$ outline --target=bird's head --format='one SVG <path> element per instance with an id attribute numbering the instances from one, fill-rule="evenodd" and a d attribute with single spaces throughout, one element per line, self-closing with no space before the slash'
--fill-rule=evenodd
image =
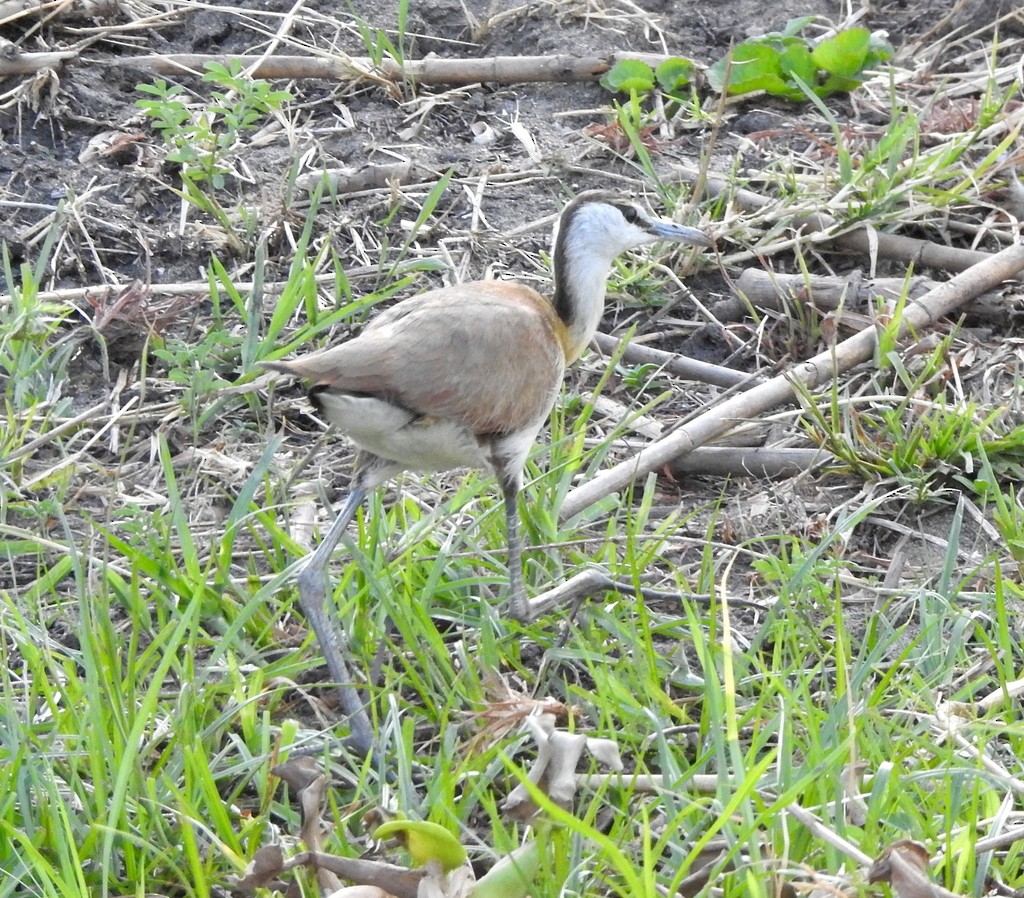
<path id="1" fill-rule="evenodd" d="M 702 231 L 655 217 L 641 205 L 632 199 L 605 191 L 589 191 L 576 196 L 564 209 L 557 224 L 555 237 L 556 259 L 562 253 L 571 256 L 581 252 L 598 256 L 609 262 L 622 252 L 662 240 L 669 240 L 697 246 L 711 246 L 711 239 Z"/>

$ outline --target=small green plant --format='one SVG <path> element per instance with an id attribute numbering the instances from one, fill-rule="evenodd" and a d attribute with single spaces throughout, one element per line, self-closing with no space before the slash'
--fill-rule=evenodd
<path id="1" fill-rule="evenodd" d="M 1024 571 L 1024 508 L 1021 503 L 1019 495 L 1011 485 L 1005 495 L 998 489 L 993 491 L 996 503 L 994 513 L 994 522 L 1019 570 Z"/>
<path id="2" fill-rule="evenodd" d="M 883 39 L 864 28 L 850 28 L 816 43 L 801 34 L 814 18 L 792 19 L 784 29 L 744 41 L 714 63 L 707 72 L 708 82 L 715 91 L 734 95 L 761 91 L 797 102 L 807 99 L 808 91 L 820 97 L 853 90 L 865 80 L 868 71 L 891 57 L 894 51 Z M 601 77 L 600 84 L 611 93 L 626 93 L 643 97 L 657 90 L 678 103 L 685 102 L 694 82 L 695 66 L 689 59 L 671 56 L 656 67 L 637 59 L 621 60 Z"/>
<path id="3" fill-rule="evenodd" d="M 876 141 L 866 142 L 851 136 L 845 126 L 819 97 L 812 93 L 809 97 L 831 129 L 834 149 L 834 180 L 827 184 L 831 210 L 846 222 L 871 219 L 878 225 L 881 214 L 895 214 L 900 225 L 908 224 L 908 211 L 912 210 L 919 216 L 929 215 L 933 209 L 939 209 L 944 219 L 951 207 L 975 201 L 977 185 L 997 172 L 1003 155 L 1013 143 L 1015 136 L 1009 133 L 984 155 L 969 159 L 970 175 L 964 176 L 964 163 L 975 151 L 981 134 L 1001 113 L 1010 98 L 1008 93 L 988 93 L 980 105 L 973 129 L 934 146 L 922 139 L 923 124 L 918 114 L 898 98 L 895 88 L 891 86 L 892 98 L 889 122 Z"/>
<path id="4" fill-rule="evenodd" d="M 968 475 L 978 467 L 978 452 L 994 452 L 1000 464 L 1019 470 L 1024 438 L 1024 427 L 1007 428 L 1000 423 L 1002 409 L 984 411 L 971 402 L 949 402 L 941 395 L 933 400 L 918 395 L 898 396 L 879 396 L 868 408 L 858 408 L 851 404 L 841 405 L 835 396 L 828 412 L 816 407 L 805 411 L 804 420 L 812 439 L 834 454 L 840 463 L 866 480 L 894 479 L 902 485 L 911 487 L 916 500 L 923 501 L 943 482 L 955 480 L 966 483 L 977 492 L 984 492 Z"/>
<path id="5" fill-rule="evenodd" d="M 66 374 L 66 365 L 75 349 L 74 341 L 58 337 L 64 322 L 76 313 L 71 305 L 42 301 L 39 295 L 48 267 L 51 263 L 54 240 L 58 232 L 55 226 L 47 237 L 35 265 L 25 263 L 15 272 L 6 244 L 0 244 L 0 259 L 5 283 L 10 296 L 9 304 L 0 304 L 0 384 L 8 415 L 33 411 L 36 405 L 50 403 L 49 411 L 54 411 L 52 404 L 60 397 Z M 71 402 L 63 399 L 60 404 Z"/>
<path id="6" fill-rule="evenodd" d="M 892 57 L 893 49 L 883 39 L 864 28 L 849 28 L 815 44 L 802 34 L 814 18 L 805 17 L 791 20 L 781 32 L 774 32 L 742 42 L 711 66 L 707 73 L 709 82 L 716 91 L 733 95 L 761 91 L 797 102 L 806 99 L 808 91 L 820 97 L 853 90 L 863 82 L 872 68 Z"/>
<path id="7" fill-rule="evenodd" d="M 184 403 L 193 419 L 201 422 L 210 410 L 204 408 L 210 394 L 231 384 L 225 375 L 233 373 L 238 351 L 238 338 L 223 330 L 210 330 L 199 342 L 176 339 L 168 339 L 163 346 L 153 349 L 153 355 L 168 366 L 167 378 L 171 382 L 179 385 L 185 389 Z"/>
<path id="8" fill-rule="evenodd" d="M 690 60 L 679 57 L 670 57 L 654 68 L 641 60 L 629 59 L 621 60 L 600 78 L 600 83 L 605 89 L 613 93 L 626 93 L 643 95 L 659 89 L 668 96 L 681 102 L 687 99 L 682 92 L 692 84 L 695 70 L 694 65 Z"/>
<path id="9" fill-rule="evenodd" d="M 664 128 L 678 116 L 690 120 L 702 117 L 700 100 L 696 88 L 694 62 L 682 57 L 670 57 L 653 68 L 643 60 L 621 59 L 600 78 L 601 85 L 612 94 L 625 94 L 629 97 L 623 101 L 613 100 L 613 117 L 606 125 L 593 127 L 590 133 L 605 142 L 614 150 L 635 156 L 639 166 L 653 182 L 659 181 L 650 157 L 651 152 L 656 149 Z"/>
<path id="10" fill-rule="evenodd" d="M 251 215 L 242 209 L 230 214 L 210 191 L 224 188 L 230 175 L 235 174 L 229 157 L 244 132 L 253 130 L 266 115 L 279 109 L 291 97 L 287 91 L 273 91 L 268 82 L 244 75 L 240 60 L 231 60 L 227 66 L 214 62 L 207 63 L 203 82 L 224 89 L 214 91 L 206 104 L 197 104 L 186 101 L 184 88 L 158 79 L 152 84 L 139 84 L 136 89 L 150 96 L 135 103 L 162 134 L 169 148 L 166 160 L 178 164 L 181 187 L 177 192 L 185 202 L 212 217 L 222 228 L 231 248 L 241 253 L 246 243 L 236 236 L 236 225 L 240 218 L 246 231 L 255 229 Z"/>
<path id="11" fill-rule="evenodd" d="M 352 3 L 347 3 L 355 18 L 355 23 L 367 54 L 373 64 L 379 66 L 387 57 L 399 65 L 403 64 L 409 50 L 407 35 L 409 0 L 399 0 L 397 7 L 397 26 L 394 40 L 384 29 L 371 26 L 363 17 L 356 15 Z"/>
<path id="12" fill-rule="evenodd" d="M 965 477 L 960 479 L 984 500 L 992 502 L 993 521 L 1019 571 L 1024 571 L 1024 509 L 1019 492 L 1012 484 L 1005 491 L 1001 484 L 998 469 L 1000 456 L 1008 447 L 1012 447 L 1019 458 L 1024 449 L 1024 427 L 1017 427 L 1009 434 L 997 440 L 985 441 L 979 438 L 976 445 L 976 451 L 981 461 L 981 469 L 975 479 Z M 1021 480 L 1019 459 L 1011 476 L 1013 480 Z"/>
<path id="13" fill-rule="evenodd" d="M 240 61 L 232 59 L 227 66 L 214 62 L 207 63 L 203 82 L 224 89 L 213 92 L 208 103 L 200 106 L 186 102 L 184 88 L 158 80 L 152 84 L 139 84 L 136 89 L 152 97 L 136 101 L 136 105 L 150 118 L 169 146 L 168 161 L 180 164 L 182 181 L 194 184 L 208 182 L 216 189 L 224 188 L 226 176 L 233 172 L 226 160 L 242 133 L 254 129 L 265 116 L 278 109 L 292 96 L 286 91 L 273 91 L 268 82 L 244 75 Z"/>

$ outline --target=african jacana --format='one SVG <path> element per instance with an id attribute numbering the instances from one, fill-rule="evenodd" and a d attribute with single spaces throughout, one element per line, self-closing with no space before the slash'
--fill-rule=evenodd
<path id="1" fill-rule="evenodd" d="M 554 244 L 554 292 L 550 300 L 524 285 L 489 279 L 433 290 L 400 302 L 373 319 L 355 339 L 287 362 L 269 363 L 268 367 L 310 380 L 310 398 L 320 413 L 358 446 L 353 486 L 335 521 L 299 576 L 300 601 L 327 656 L 340 651 L 340 636 L 324 617 L 325 575 L 331 555 L 353 515 L 369 491 L 405 469 L 428 472 L 467 466 L 492 470 L 501 485 L 506 511 L 511 614 L 522 621 L 531 615 L 523 580 L 517 502 L 526 457 L 554 404 L 566 366 L 578 359 L 594 336 L 602 316 L 608 272 L 619 253 L 664 239 L 702 246 L 711 245 L 704 232 L 655 218 L 634 201 L 597 190 L 579 195 L 565 207 L 559 219 Z M 348 677 L 343 661 L 327 657 L 335 680 Z"/>

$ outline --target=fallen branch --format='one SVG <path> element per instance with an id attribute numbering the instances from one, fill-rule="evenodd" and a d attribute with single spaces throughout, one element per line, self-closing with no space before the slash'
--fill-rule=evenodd
<path id="1" fill-rule="evenodd" d="M 684 594 L 674 591 L 653 589 L 642 585 L 638 586 L 630 581 L 614 579 L 598 568 L 588 568 L 529 600 L 530 614 L 534 617 L 539 616 L 556 607 L 578 603 L 593 596 L 610 592 L 636 595 L 647 601 L 682 602 Z M 685 593 L 685 600 L 696 605 L 710 606 L 722 598 L 714 599 L 708 595 Z M 762 603 L 732 597 L 728 603 L 733 607 L 751 608 L 762 612 L 767 609 Z"/>
<path id="2" fill-rule="evenodd" d="M 811 447 L 768 447 L 750 444 L 758 437 L 748 432 L 750 427 L 733 430 L 726 438 L 731 444 L 699 447 L 675 460 L 668 466 L 672 475 L 681 477 L 689 474 L 730 475 L 766 479 L 791 477 L 819 465 L 834 462 L 834 456 L 823 450 Z M 646 415 L 634 412 L 607 396 L 601 395 L 593 399 L 594 413 L 619 422 L 619 426 L 652 441 L 660 439 L 665 434 L 665 427 L 661 422 Z M 742 443 L 732 442 L 733 438 L 746 441 Z"/>
<path id="3" fill-rule="evenodd" d="M 22 17 L 33 16 L 47 22 L 57 19 L 76 21 L 83 21 L 113 15 L 119 11 L 117 0 L 42 0 L 0 0 L 0 26 L 6 25 Z"/>
<path id="4" fill-rule="evenodd" d="M 761 479 L 775 479 L 792 477 L 818 466 L 834 462 L 835 458 L 828 452 L 814 448 L 787 448 L 703 446 L 695 449 L 671 461 L 668 466 L 673 475 L 680 476 L 695 474 L 754 477 Z"/>
<path id="5" fill-rule="evenodd" d="M 55 51 L 53 52 L 27 53 L 19 53 L 9 57 L 0 55 L 0 78 L 7 77 L 12 75 L 31 74 L 45 69 L 57 67 L 61 62 L 75 58 L 79 55 L 77 51 Z"/>
<path id="6" fill-rule="evenodd" d="M 5 25 L 23 16 L 30 15 L 38 15 L 40 4 L 35 0 L 0 0 L 0 25 Z"/>
<path id="7" fill-rule="evenodd" d="M 35 298 L 41 302 L 88 302 L 92 305 L 123 292 L 128 285 L 115 283 L 40 291 Z M 209 297 L 209 282 L 156 283 L 145 285 L 146 293 L 152 296 L 169 296 L 194 295 Z M 398 263 L 393 272 L 397 278 L 422 271 L 426 263 L 442 265 L 449 261 L 441 255 L 424 255 Z M 348 279 L 379 276 L 379 265 L 368 265 L 348 268 L 345 272 Z M 277 296 L 288 287 L 288 281 L 274 281 L 263 284 L 264 292 L 269 296 Z M 320 287 L 333 286 L 337 275 L 332 271 L 313 275 L 313 281 Z M 254 281 L 240 281 L 233 286 L 241 293 L 250 293 L 254 288 Z M 0 308 L 9 307 L 13 301 L 13 294 L 0 294 Z"/>
<path id="8" fill-rule="evenodd" d="M 779 274 L 755 268 L 743 270 L 734 287 L 736 295 L 723 299 L 709 309 L 719 322 L 741 320 L 751 307 L 758 310 L 783 311 L 788 302 L 795 301 L 802 304 L 811 304 L 821 310 L 834 311 L 842 308 L 863 310 L 879 297 L 893 304 L 901 299 L 906 289 L 908 298 L 917 299 L 936 287 L 940 282 L 921 276 L 911 277 L 909 286 L 904 278 L 864 278 L 859 270 L 844 276 L 829 277 L 798 274 Z M 974 316 L 991 321 L 1005 321 L 1007 316 L 1006 301 L 996 292 L 990 292 L 965 304 L 964 310 Z"/>
<path id="9" fill-rule="evenodd" d="M 842 248 L 887 259 L 895 259 L 915 266 L 952 271 L 963 271 L 986 260 L 991 254 L 985 252 L 952 247 L 859 226 L 850 231 L 825 238 Z M 735 187 L 723 179 L 702 176 L 698 171 L 680 165 L 668 175 L 691 185 L 702 183 L 708 196 L 728 195 L 738 207 L 749 212 L 760 212 L 777 202 L 752 191 Z M 810 213 L 792 216 L 781 209 L 774 219 L 792 218 L 793 229 L 807 233 L 822 233 L 843 227 L 836 219 L 824 213 Z"/>
<path id="10" fill-rule="evenodd" d="M 233 59 L 240 61 L 252 77 L 293 79 L 300 78 L 346 81 L 366 79 L 400 84 L 405 82 L 462 86 L 477 83 L 569 82 L 590 81 L 599 77 L 622 59 L 642 59 L 656 65 L 668 57 L 662 55 L 627 52 L 617 52 L 601 57 L 582 57 L 570 55 L 489 57 L 477 59 L 430 58 L 399 63 L 386 59 L 376 66 L 369 57 L 326 56 L 322 57 L 290 56 L 175 54 L 138 56 L 110 60 L 110 64 L 143 68 L 158 74 L 202 73 L 209 62 L 226 64 Z"/>
<path id="11" fill-rule="evenodd" d="M 680 427 L 631 458 L 615 466 L 569 492 L 560 511 L 560 521 L 570 519 L 601 499 L 628 486 L 632 481 L 659 469 L 739 424 L 793 399 L 796 382 L 809 389 L 815 388 L 842 372 L 871 358 L 877 342 L 876 328 L 870 326 L 832 348 L 752 389 L 729 399 Z M 899 335 L 909 330 L 925 328 L 960 306 L 1017 274 L 1024 266 L 1024 245 L 1015 245 L 987 258 L 983 262 L 941 284 L 919 299 L 908 303 L 900 322 Z"/>
<path id="12" fill-rule="evenodd" d="M 727 388 L 747 384 L 752 386 L 763 381 L 762 377 L 667 352 L 630 342 L 622 352 L 621 359 L 629 364 L 651 364 L 659 366 L 669 373 L 684 378 Z M 618 351 L 621 342 L 618 338 L 597 332 L 593 341 L 602 352 L 610 356 Z"/>
<path id="13" fill-rule="evenodd" d="M 826 842 L 855 860 L 861 865 L 867 867 L 871 865 L 873 859 L 862 851 L 858 846 L 841 836 L 820 819 L 812 813 L 794 802 L 786 806 L 786 813 L 793 817 L 805 827 L 816 839 Z"/>
<path id="14" fill-rule="evenodd" d="M 401 185 L 422 180 L 419 176 L 420 170 L 432 180 L 437 180 L 436 171 L 425 172 L 410 161 L 375 165 L 369 165 L 357 168 L 351 167 L 311 171 L 296 178 L 295 184 L 298 189 L 310 192 L 323 182 L 330 194 L 348 194 L 395 185 Z"/>
<path id="15" fill-rule="evenodd" d="M 418 895 L 420 882 L 424 879 L 425 871 L 420 869 L 415 870 L 391 864 L 365 859 L 344 857 L 323 852 L 306 851 L 295 855 L 286 861 L 283 869 L 287 871 L 299 867 L 308 867 L 317 871 L 324 870 L 353 883 L 377 886 L 396 898 L 414 898 Z"/>
<path id="16" fill-rule="evenodd" d="M 672 790 L 680 785 L 677 777 L 663 774 L 644 774 L 624 772 L 612 773 L 576 774 L 575 778 L 578 788 L 595 790 L 611 788 L 623 789 L 633 793 L 655 793 Z M 722 777 L 717 774 L 692 774 L 685 779 L 685 789 L 704 794 L 714 794 L 722 785 Z M 771 785 L 766 781 L 761 791 L 766 796 L 771 794 Z"/>

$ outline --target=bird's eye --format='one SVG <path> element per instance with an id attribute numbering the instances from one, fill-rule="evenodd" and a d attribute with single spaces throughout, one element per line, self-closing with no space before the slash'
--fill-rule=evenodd
<path id="1" fill-rule="evenodd" d="M 638 213 L 636 208 L 632 206 L 626 206 L 621 208 L 622 215 L 628 223 L 635 223 L 638 217 Z"/>

